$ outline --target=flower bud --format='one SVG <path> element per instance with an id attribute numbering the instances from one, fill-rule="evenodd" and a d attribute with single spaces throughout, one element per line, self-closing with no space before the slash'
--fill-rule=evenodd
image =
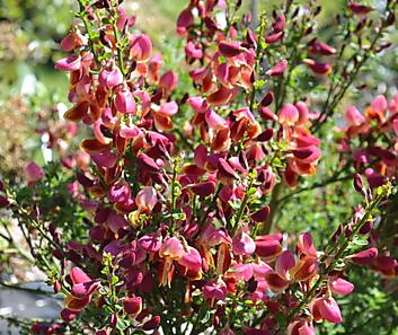
<path id="1" fill-rule="evenodd" d="M 223 42 L 220 42 L 218 46 L 221 54 L 226 57 L 233 57 L 237 56 L 243 52 L 243 50 L 238 43 L 222 41 Z"/>
<path id="2" fill-rule="evenodd" d="M 332 292 L 335 294 L 343 296 L 348 295 L 354 290 L 354 285 L 348 281 L 345 280 L 341 278 L 334 278 L 329 280 L 329 286 Z"/>
<path id="3" fill-rule="evenodd" d="M 143 326 L 142 325 L 142 329 L 146 331 L 150 330 L 154 330 L 158 328 L 160 324 L 161 318 L 160 316 L 153 316 L 149 321 L 145 322 Z"/>
<path id="4" fill-rule="evenodd" d="M 8 199 L 4 196 L 0 195 L 0 208 L 6 207 L 10 204 L 9 203 Z"/>
<path id="5" fill-rule="evenodd" d="M 319 321 L 320 320 L 325 320 L 334 323 L 340 323 L 343 321 L 340 309 L 336 301 L 332 297 L 328 298 L 321 297 L 314 300 L 311 306 L 311 311 L 313 316 L 315 320 Z"/>
<path id="6" fill-rule="evenodd" d="M 134 297 L 128 297 L 124 298 L 123 303 L 124 310 L 128 315 L 132 315 L 135 316 L 142 312 L 142 298 L 137 296 L 132 296 Z"/>
<path id="7" fill-rule="evenodd" d="M 378 249 L 374 247 L 367 249 L 359 252 L 353 255 L 347 257 L 350 259 L 355 263 L 359 264 L 360 265 L 367 265 L 371 264 L 373 260 L 377 257 L 378 253 Z"/>
<path id="8" fill-rule="evenodd" d="M 288 64 L 287 60 L 284 59 L 280 61 L 267 71 L 266 74 L 272 77 L 277 77 L 283 75 L 283 74 L 286 70 L 288 66 Z"/>
<path id="9" fill-rule="evenodd" d="M 120 113 L 127 114 L 135 114 L 136 110 L 136 106 L 134 98 L 132 94 L 128 89 L 125 88 L 120 90 L 116 93 L 116 96 L 114 102 L 116 108 Z"/>

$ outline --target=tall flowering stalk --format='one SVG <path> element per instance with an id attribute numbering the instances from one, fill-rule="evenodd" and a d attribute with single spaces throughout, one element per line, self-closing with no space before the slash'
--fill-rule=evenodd
<path id="1" fill-rule="evenodd" d="M 169 334 L 275 334 L 314 335 L 317 322 L 342 323 L 343 319 L 336 297 L 351 294 L 355 286 L 346 279 L 351 263 L 366 266 L 384 275 L 396 276 L 398 264 L 375 234 L 380 211 L 394 192 L 396 149 L 362 149 L 376 160 L 358 158 L 358 153 L 345 159 L 358 170 L 351 175 L 356 191 L 363 196 L 363 204 L 355 209 L 352 220 L 341 224 L 323 251 L 316 248 L 309 231 L 296 236 L 278 232 L 275 224 L 281 198 L 299 190 L 302 180 L 316 174 L 321 154 L 320 128 L 332 114 L 348 88 L 354 81 L 364 61 L 346 60 L 345 50 L 356 37 L 349 28 L 356 24 L 359 32 L 368 27 L 366 14 L 373 10 L 351 2 L 335 47 L 323 42 L 310 22 L 322 10 L 311 3 L 304 7 L 289 1 L 269 18 L 265 13 L 260 16 L 259 28 L 252 29 L 250 16 L 238 17 L 241 1 L 190 1 L 177 19 L 177 32 L 185 41 L 186 68 L 194 86 L 181 96 L 178 76 L 153 51 L 152 39 L 135 29 L 135 17 L 128 16 L 120 1 L 80 1 L 77 16 L 81 20 L 61 42 L 62 49 L 70 54 L 56 63 L 56 68 L 69 73 L 70 83 L 69 100 L 72 106 L 63 117 L 84 129 L 80 155 L 69 156 L 65 167 L 74 169 L 75 177 L 67 186 L 73 200 L 82 207 L 85 231 L 71 236 L 61 235 L 68 228 L 44 221 L 39 208 L 26 213 L 10 187 L 1 199 L 33 231 L 38 231 L 43 243 L 58 261 L 43 265 L 58 292 L 66 295 L 60 323 L 50 326 L 35 324 L 31 331 L 37 334 L 47 333 L 143 334 L 147 332 Z M 369 118 L 384 122 L 387 105 L 379 97 L 365 116 L 352 107 L 346 114 L 348 125 L 342 130 L 342 155 L 350 156 L 352 148 L 348 143 L 355 135 L 374 137 Z M 366 50 L 370 53 L 386 47 L 378 42 L 392 22 L 391 14 L 396 5 L 396 1 L 388 1 L 386 9 L 376 23 L 377 35 Z M 27 167 L 28 182 L 35 193 L 43 181 L 43 171 L 35 164 Z M 310 93 L 320 85 L 327 93 L 321 112 L 314 112 L 319 106 Z M 296 82 L 311 77 L 311 87 L 297 87 Z M 395 121 L 388 119 L 387 128 L 397 131 Z M 348 78 L 343 86 L 338 81 L 341 75 Z M 340 66 L 354 62 L 354 70 Z M 394 105 L 390 109 L 392 120 L 396 111 Z"/>

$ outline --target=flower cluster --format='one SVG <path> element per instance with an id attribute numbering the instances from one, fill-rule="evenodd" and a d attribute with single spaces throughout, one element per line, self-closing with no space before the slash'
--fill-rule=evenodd
<path id="1" fill-rule="evenodd" d="M 305 45 L 309 58 L 292 61 L 282 56 L 283 42 L 287 35 L 288 10 L 273 13 L 270 28 L 262 15 L 258 30 L 251 29 L 249 15 L 239 22 L 234 18 L 242 2 L 206 1 L 191 0 L 177 20 L 177 33 L 186 39 L 185 57 L 194 88 L 180 94 L 178 74 L 153 53 L 151 38 L 135 29 L 135 17 L 130 17 L 117 1 L 80 1 L 79 15 L 84 27 L 76 25 L 61 42 L 62 49 L 71 54 L 56 63 L 56 68 L 69 73 L 70 83 L 69 100 L 72 106 L 64 115 L 65 119 L 84 128 L 81 153 L 63 158 L 63 165 L 76 172 L 75 180 L 69 184 L 70 195 L 84 208 L 88 228 L 85 236 L 78 240 L 62 240 L 62 231 L 53 226 L 50 232 L 55 241 L 53 254 L 63 265 L 54 287 L 65 294 L 65 306 L 61 314 L 64 329 L 74 329 L 75 325 L 95 331 L 99 335 L 115 333 L 138 334 L 148 331 L 157 334 L 160 328 L 164 333 L 199 334 L 206 331 L 221 334 L 269 334 L 312 335 L 318 322 L 341 323 L 343 319 L 335 297 L 351 294 L 355 286 L 346 279 L 350 264 L 368 265 L 387 276 L 396 276 L 398 269 L 398 261 L 383 252 L 380 256 L 373 228 L 375 210 L 390 194 L 396 159 L 392 148 L 384 149 L 374 145 L 379 134 L 388 136 L 383 128 L 397 132 L 397 123 L 385 113 L 388 105 L 379 96 L 364 116 L 352 107 L 347 112 L 348 127 L 343 130 L 342 151 L 352 151 L 350 142 L 355 136 L 369 144 L 369 148 L 354 153 L 355 167 L 369 178 L 369 189 L 356 174 L 354 182 L 356 189 L 364 195 L 364 207 L 358 207 L 351 222 L 340 226 L 324 251 L 317 250 L 309 233 L 290 235 L 275 232 L 273 221 L 277 189 L 298 187 L 302 177 L 315 175 L 321 154 L 321 141 L 311 129 L 320 116 L 312 111 L 310 101 L 286 97 L 283 87 L 285 78 L 299 62 L 324 80 L 333 67 L 323 60 L 336 54 L 336 49 L 316 38 Z M 32 187 L 43 178 L 43 171 L 32 162 L 26 169 L 28 180 Z M 349 6 L 354 13 L 362 10 L 352 2 Z M 376 165 L 365 167 L 375 156 L 379 161 Z M 267 82 L 280 87 L 277 91 L 267 88 Z M 393 115 L 397 103 L 391 103 L 390 110 Z M 360 248 L 352 242 L 361 240 Z"/>
<path id="2" fill-rule="evenodd" d="M 395 96 L 389 103 L 384 95 L 377 96 L 361 113 L 355 106 L 350 106 L 346 109 L 345 116 L 345 127 L 341 130 L 344 135 L 341 139 L 341 151 L 350 156 L 357 171 L 364 174 L 371 187 L 376 187 L 382 185 L 388 180 L 397 178 L 398 122 L 398 96 Z"/>

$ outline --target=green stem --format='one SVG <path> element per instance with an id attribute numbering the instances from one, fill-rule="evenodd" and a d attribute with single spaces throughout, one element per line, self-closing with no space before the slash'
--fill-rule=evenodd
<path id="1" fill-rule="evenodd" d="M 283 186 L 283 182 L 281 182 L 275 186 L 272 192 L 272 194 L 270 204 L 270 212 L 268 217 L 264 224 L 260 227 L 260 229 L 259 233 L 262 234 L 268 234 L 272 232 L 274 230 L 276 221 L 275 218 L 281 203 L 279 199 L 280 194 L 281 194 Z"/>

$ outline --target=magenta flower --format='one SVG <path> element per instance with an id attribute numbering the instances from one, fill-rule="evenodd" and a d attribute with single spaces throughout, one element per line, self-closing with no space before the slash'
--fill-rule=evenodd
<path id="1" fill-rule="evenodd" d="M 149 186 L 145 187 L 139 191 L 135 198 L 135 201 L 139 211 L 145 213 L 150 213 L 153 209 L 158 201 L 157 194 L 154 188 Z"/>
<path id="2" fill-rule="evenodd" d="M 120 113 L 127 114 L 135 114 L 136 110 L 136 106 L 134 98 L 131 92 L 131 91 L 126 88 L 122 89 L 120 89 L 116 94 L 114 102 L 114 104 L 116 108 Z"/>
<path id="3" fill-rule="evenodd" d="M 177 33 L 180 35 L 184 35 L 189 27 L 192 26 L 193 22 L 193 15 L 191 10 L 192 9 L 188 7 L 181 12 L 177 20 Z"/>
<path id="4" fill-rule="evenodd" d="M 365 122 L 366 120 L 363 114 L 361 114 L 355 106 L 349 106 L 346 110 L 345 115 L 345 119 L 349 127 L 350 126 L 359 126 Z"/>
<path id="5" fill-rule="evenodd" d="M 327 75 L 331 73 L 332 69 L 331 65 L 327 63 L 324 63 L 318 62 L 312 59 L 305 59 L 304 62 L 315 74 L 323 75 Z"/>
<path id="6" fill-rule="evenodd" d="M 223 56 L 228 57 L 235 57 L 239 55 L 243 52 L 243 49 L 238 43 L 232 42 L 221 41 L 218 46 L 220 52 Z"/>
<path id="7" fill-rule="evenodd" d="M 188 246 L 186 251 L 184 255 L 179 259 L 177 261 L 178 264 L 184 268 L 184 273 L 190 278 L 196 280 L 200 280 L 202 277 L 202 258 L 198 250 L 192 247 Z"/>
<path id="8" fill-rule="evenodd" d="M 157 329 L 160 326 L 161 318 L 160 316 L 154 316 L 143 324 L 142 328 L 144 331 L 148 331 Z"/>
<path id="9" fill-rule="evenodd" d="M 227 289 L 226 284 L 222 281 L 221 280 L 216 283 L 215 282 L 207 284 L 203 287 L 203 295 L 205 299 L 209 301 L 213 301 L 224 300 L 227 294 Z"/>
<path id="10" fill-rule="evenodd" d="M 336 49 L 323 42 L 319 41 L 315 39 L 316 40 L 311 41 L 309 45 L 309 49 L 311 53 L 315 54 L 326 55 L 332 55 L 336 53 Z"/>
<path id="11" fill-rule="evenodd" d="M 336 301 L 332 297 L 328 298 L 321 297 L 314 300 L 311 305 L 311 312 L 315 320 L 320 321 L 318 320 L 323 320 L 328 321 L 332 323 L 340 323 L 343 321 L 340 309 Z"/>
<path id="12" fill-rule="evenodd" d="M 256 248 L 255 252 L 259 257 L 263 257 L 266 260 L 270 260 L 275 259 L 281 252 L 282 254 L 282 247 L 281 243 L 282 239 L 282 235 L 280 234 L 274 234 L 272 235 L 258 236 L 256 239 L 255 244 L 256 242 Z"/>
<path id="13" fill-rule="evenodd" d="M 78 267 L 73 267 L 69 275 L 72 283 L 71 293 L 65 297 L 65 304 L 66 308 L 73 313 L 78 313 L 86 306 L 90 303 L 92 294 L 97 290 L 100 284 L 96 281 L 94 281 L 84 272 Z"/>
<path id="14" fill-rule="evenodd" d="M 84 36 L 77 32 L 71 31 L 63 38 L 60 44 L 61 47 L 63 51 L 69 52 L 74 50 L 87 43 L 87 40 Z"/>
<path id="15" fill-rule="evenodd" d="M 150 39 L 147 35 L 143 34 L 136 36 L 132 36 L 130 39 L 130 57 L 138 61 L 147 61 L 149 58 L 152 52 L 152 43 Z"/>
<path id="16" fill-rule="evenodd" d="M 160 250 L 161 244 L 161 239 L 159 236 L 155 235 L 145 235 L 138 240 L 138 244 L 140 248 L 147 252 L 152 253 L 154 253 Z"/>
<path id="17" fill-rule="evenodd" d="M 120 181 L 120 182 L 113 184 L 110 188 L 108 193 L 108 197 L 111 202 L 116 203 L 123 203 L 128 201 L 131 197 L 131 189 L 129 185 L 126 181 Z"/>
<path id="18" fill-rule="evenodd" d="M 256 248 L 256 245 L 252 238 L 247 234 L 245 232 L 241 232 L 234 237 L 232 241 L 232 250 L 234 254 L 239 255 L 248 256 L 254 253 Z"/>
<path id="19" fill-rule="evenodd" d="M 257 211 L 251 215 L 251 218 L 256 222 L 265 222 L 269 215 L 271 210 L 269 206 L 265 206 L 265 207 Z"/>
<path id="20" fill-rule="evenodd" d="M 285 104 L 281 109 L 279 112 L 279 122 L 283 125 L 291 126 L 300 120 L 299 119 L 300 115 L 298 109 L 292 104 Z"/>
<path id="21" fill-rule="evenodd" d="M 33 161 L 28 163 L 25 167 L 24 171 L 26 180 L 30 186 L 36 183 L 41 180 L 44 176 L 44 172 L 42 168 L 34 162 Z"/>
<path id="22" fill-rule="evenodd" d="M 123 76 L 119 68 L 115 67 L 114 68 L 109 70 L 105 69 L 100 72 L 99 77 L 99 84 L 108 89 L 111 89 L 123 83 Z"/>
<path id="23" fill-rule="evenodd" d="M 354 285 L 348 281 L 345 280 L 341 278 L 330 278 L 329 281 L 329 286 L 332 292 L 335 294 L 343 296 L 351 294 L 354 289 Z"/>
<path id="24" fill-rule="evenodd" d="M 169 94 L 173 91 L 174 91 L 177 86 L 178 82 L 178 77 L 176 73 L 172 71 L 166 71 L 161 77 L 159 81 L 159 87 L 164 90 L 167 94 Z"/>
<path id="25" fill-rule="evenodd" d="M 133 296 L 131 297 L 127 297 L 123 299 L 123 305 L 125 313 L 132 316 L 136 316 L 141 313 L 142 309 L 142 298 L 137 296 Z"/>
<path id="26" fill-rule="evenodd" d="M 76 55 L 71 55 L 67 57 L 60 60 L 56 62 L 55 67 L 58 70 L 69 72 L 76 71 L 80 69 L 81 67 L 81 57 Z"/>
<path id="27" fill-rule="evenodd" d="M 354 14 L 359 15 L 365 15 L 369 13 L 369 12 L 373 10 L 373 8 L 368 6 L 363 5 L 359 3 L 352 1 L 348 4 L 348 7 Z"/>
<path id="28" fill-rule="evenodd" d="M 316 333 L 315 329 L 310 321 L 303 319 L 299 320 L 294 321 L 288 325 L 287 331 L 287 335 L 315 335 Z"/>
<path id="29" fill-rule="evenodd" d="M 288 66 L 288 64 L 287 60 L 284 59 L 280 61 L 266 72 L 266 74 L 273 77 L 277 77 L 283 75 L 283 74 L 286 70 Z"/>
<path id="30" fill-rule="evenodd" d="M 203 51 L 200 45 L 194 43 L 190 41 L 187 44 L 185 47 L 185 52 L 188 59 L 201 59 L 203 56 Z"/>

